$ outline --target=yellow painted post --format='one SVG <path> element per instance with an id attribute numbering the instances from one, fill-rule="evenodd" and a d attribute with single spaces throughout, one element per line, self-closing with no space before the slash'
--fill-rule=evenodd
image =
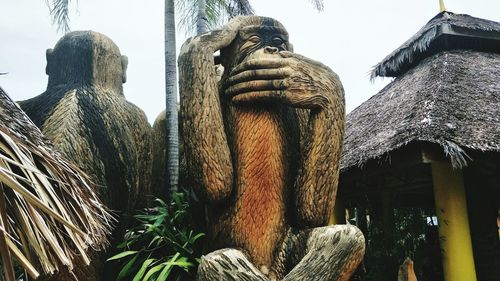
<path id="1" fill-rule="evenodd" d="M 443 252 L 443 269 L 445 281 L 477 281 L 476 276 L 469 225 L 465 192 L 462 173 L 461 170 L 454 170 L 450 163 L 432 162 L 432 172 L 434 193 L 437 216 L 438 216 L 440 241 Z"/>

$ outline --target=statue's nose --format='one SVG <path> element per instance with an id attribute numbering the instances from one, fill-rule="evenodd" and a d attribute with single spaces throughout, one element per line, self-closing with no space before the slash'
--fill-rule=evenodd
<path id="1" fill-rule="evenodd" d="M 279 52 L 278 48 L 269 46 L 266 46 L 264 50 L 265 53 L 271 54 L 275 54 Z"/>

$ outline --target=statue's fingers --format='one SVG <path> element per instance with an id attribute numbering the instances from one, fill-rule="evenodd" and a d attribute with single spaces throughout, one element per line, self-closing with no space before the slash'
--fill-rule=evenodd
<path id="1" fill-rule="evenodd" d="M 287 62 L 281 58 L 260 58 L 258 59 L 252 59 L 244 62 L 238 65 L 231 71 L 230 75 L 232 76 L 237 74 L 246 70 L 259 69 L 268 69 L 279 68 L 285 66 Z"/>
<path id="2" fill-rule="evenodd" d="M 264 91 L 258 91 L 239 94 L 233 97 L 232 100 L 235 104 L 241 104 L 253 102 L 260 102 L 273 101 L 282 100 L 284 96 L 284 91 L 280 90 L 268 90 Z"/>
<path id="3" fill-rule="evenodd" d="M 330 72 L 332 72 L 332 70 L 327 66 L 322 63 L 309 58 L 304 56 L 303 55 L 287 51 L 282 51 L 278 53 L 281 57 L 286 59 L 288 58 L 292 58 L 292 60 L 292 61 L 296 61 L 295 62 L 290 62 L 291 66 L 299 64 L 297 62 L 300 61 L 306 62 L 308 63 L 319 67 Z M 295 60 L 293 60 L 293 59 L 297 59 Z"/>
<path id="4" fill-rule="evenodd" d="M 213 51 L 216 51 L 226 47 L 235 39 L 241 27 L 247 24 L 248 19 L 242 18 L 234 18 L 220 28 L 204 34 L 201 36 L 207 35 L 207 41 L 213 42 Z"/>
<path id="5" fill-rule="evenodd" d="M 212 43 L 213 45 L 212 51 L 216 51 L 226 47 L 232 42 L 237 35 L 237 30 L 233 30 L 229 29 L 229 30 L 220 29 L 218 30 L 214 30 L 201 36 L 202 40 L 208 42 Z"/>
<path id="6" fill-rule="evenodd" d="M 253 80 L 263 80 L 278 79 L 282 79 L 290 76 L 293 72 L 292 68 L 286 67 L 282 68 L 265 69 L 258 69 L 246 70 L 228 78 L 226 81 L 226 85 L 230 86 L 231 85 L 242 82 Z"/>
<path id="7" fill-rule="evenodd" d="M 283 58 L 294 58 L 299 60 L 311 62 L 316 62 L 311 59 L 300 54 L 291 52 L 289 51 L 280 51 L 278 54 Z"/>
<path id="8" fill-rule="evenodd" d="M 246 92 L 260 91 L 269 90 L 282 90 L 287 88 L 288 82 L 282 78 L 278 80 L 255 80 L 244 82 L 239 83 L 231 86 L 226 89 L 225 94 L 231 96 Z"/>
<path id="9" fill-rule="evenodd" d="M 289 89 L 288 91 L 284 92 L 283 99 L 285 103 L 293 107 L 308 109 L 313 109 L 326 108 L 330 102 L 327 97 L 323 96 L 323 95 L 307 93 L 294 91 Z"/>
<path id="10" fill-rule="evenodd" d="M 285 58 L 289 58 L 294 56 L 294 53 L 289 51 L 281 51 L 278 53 L 281 57 Z"/>

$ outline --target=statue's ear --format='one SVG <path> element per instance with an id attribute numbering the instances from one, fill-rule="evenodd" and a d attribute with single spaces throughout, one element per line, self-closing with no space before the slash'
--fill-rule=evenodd
<path id="1" fill-rule="evenodd" d="M 126 70 L 127 72 L 128 62 L 128 57 L 124 55 L 122 55 L 121 58 L 122 74 L 122 82 L 125 83 L 127 79 Z"/>
<path id="2" fill-rule="evenodd" d="M 51 67 L 53 63 L 53 58 L 52 60 L 53 54 L 53 50 L 54 49 L 50 48 L 46 50 L 46 60 L 47 62 L 45 71 L 48 76 L 51 71 Z"/>

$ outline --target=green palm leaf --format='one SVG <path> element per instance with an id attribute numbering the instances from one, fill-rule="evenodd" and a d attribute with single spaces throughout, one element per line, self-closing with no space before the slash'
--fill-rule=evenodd
<path id="1" fill-rule="evenodd" d="M 57 25 L 57 30 L 66 33 L 70 31 L 69 21 L 70 23 L 69 14 L 69 10 L 70 0 L 46 0 L 47 5 L 49 8 L 52 19 L 53 24 Z"/>

